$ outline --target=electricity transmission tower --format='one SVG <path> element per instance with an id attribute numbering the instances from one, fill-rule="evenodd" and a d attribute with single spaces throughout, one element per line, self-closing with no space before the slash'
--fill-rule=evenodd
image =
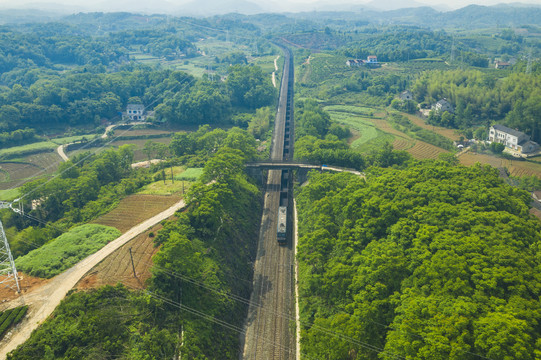
<path id="1" fill-rule="evenodd" d="M 1 221 L 0 222 L 0 284 L 6 284 L 14 281 L 16 285 L 18 293 L 20 293 L 20 288 L 18 275 L 12 255 L 10 249 L 8 241 Z M 11 203 L 0 202 L 0 209 L 6 208 L 10 208 L 16 212 L 20 212 L 20 209 L 14 209 Z"/>

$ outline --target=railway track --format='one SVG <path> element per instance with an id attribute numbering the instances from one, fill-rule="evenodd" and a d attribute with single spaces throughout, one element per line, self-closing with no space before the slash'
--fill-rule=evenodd
<path id="1" fill-rule="evenodd" d="M 241 359 L 251 360 L 262 359 L 285 360 L 295 359 L 295 337 L 289 326 L 290 319 L 294 319 L 293 278 L 291 270 L 294 260 L 292 245 L 292 236 L 288 233 L 286 245 L 279 245 L 277 241 L 277 220 L 278 208 L 291 202 L 291 178 L 288 170 L 269 170 L 266 187 L 257 254 L 254 269 L 254 281 L 251 302 L 246 322 L 243 349 Z M 271 155 L 271 160 L 288 160 L 293 157 L 293 61 L 291 52 L 287 48 L 283 48 L 285 60 L 272 142 Z"/>

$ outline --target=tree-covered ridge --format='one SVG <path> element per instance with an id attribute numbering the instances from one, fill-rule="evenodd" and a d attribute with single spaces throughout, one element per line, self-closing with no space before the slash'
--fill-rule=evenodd
<path id="1" fill-rule="evenodd" d="M 504 184 L 493 168 L 478 166 L 468 168 L 436 162 L 425 162 L 402 169 L 374 169 L 366 180 L 347 174 L 328 174 L 314 175 L 298 196 L 300 231 L 299 247 L 301 319 L 303 323 L 302 350 L 314 358 L 345 359 L 395 359 L 477 359 L 481 357 L 493 359 L 536 359 L 541 349 L 539 322 L 541 318 L 541 306 L 538 301 L 541 290 L 540 264 L 541 224 L 528 214 L 529 194 Z M 322 332 L 321 327 L 345 336 L 334 337 Z"/>
<path id="2" fill-rule="evenodd" d="M 186 210 L 170 220 L 163 223 L 164 227 L 155 238 L 156 246 L 162 246 L 153 259 L 152 275 L 146 291 L 132 293 L 122 287 L 106 287 L 87 292 L 80 292 L 66 298 L 48 321 L 35 331 L 28 341 L 9 355 L 8 359 L 91 359 L 104 358 L 149 359 L 179 358 L 186 359 L 238 359 L 239 332 L 230 329 L 241 329 L 247 309 L 246 302 L 237 299 L 250 297 L 252 269 L 250 260 L 255 257 L 259 220 L 257 214 L 261 214 L 260 191 L 242 171 L 244 162 L 255 155 L 255 139 L 240 129 L 208 131 L 206 126 L 188 140 L 208 140 L 209 148 L 203 157 L 207 160 L 200 181 L 191 187 L 186 197 Z M 213 143 L 223 134 L 219 144 Z"/>

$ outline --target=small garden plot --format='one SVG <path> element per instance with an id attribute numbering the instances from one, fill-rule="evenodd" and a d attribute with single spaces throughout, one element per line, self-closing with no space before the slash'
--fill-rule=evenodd
<path id="1" fill-rule="evenodd" d="M 50 278 L 58 274 L 71 267 L 81 260 L 99 250 L 108 243 L 121 235 L 120 231 L 112 227 L 94 224 L 87 224 L 74 228 L 41 247 L 32 251 L 25 255 L 16 259 L 16 265 L 19 270 L 30 275 L 45 278 Z"/>
<path id="2" fill-rule="evenodd" d="M 26 314 L 29 306 L 26 305 L 0 312 L 0 340 L 7 331 L 12 326 L 16 324 L 21 321 L 25 314 Z"/>

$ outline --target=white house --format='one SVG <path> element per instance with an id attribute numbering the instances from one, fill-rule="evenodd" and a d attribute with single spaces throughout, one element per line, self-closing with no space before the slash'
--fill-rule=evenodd
<path id="1" fill-rule="evenodd" d="M 438 112 L 442 113 L 446 111 L 450 113 L 454 113 L 454 109 L 452 105 L 445 99 L 442 99 L 440 100 L 432 106 L 432 109 Z"/>
<path id="2" fill-rule="evenodd" d="M 379 61 L 377 61 L 377 56 L 373 55 L 369 55 L 366 62 L 369 64 L 375 64 Z"/>
<path id="3" fill-rule="evenodd" d="M 496 124 L 491 127 L 489 133 L 489 141 L 494 142 L 500 143 L 504 144 L 507 148 L 523 153 L 528 153 L 536 151 L 540 146 L 535 142 L 530 140 L 530 136 L 520 131 L 512 129 L 502 125 Z"/>
<path id="4" fill-rule="evenodd" d="M 124 120 L 137 121 L 145 121 L 147 116 L 144 105 L 142 104 L 128 104 L 127 107 L 126 111 L 123 115 Z"/>

